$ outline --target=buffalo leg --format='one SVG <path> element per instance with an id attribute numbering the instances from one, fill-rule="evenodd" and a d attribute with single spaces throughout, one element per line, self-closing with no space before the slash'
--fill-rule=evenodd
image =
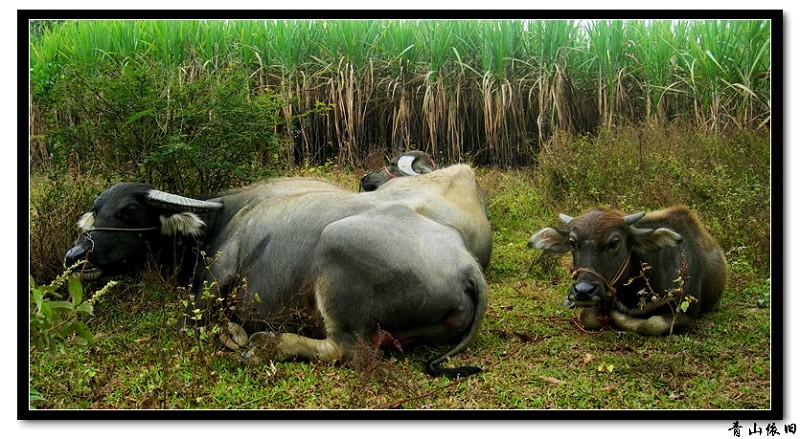
<path id="1" fill-rule="evenodd" d="M 245 362 L 256 364 L 261 363 L 266 359 L 278 361 L 296 359 L 308 361 L 333 362 L 340 361 L 348 358 L 350 351 L 348 344 L 328 338 L 324 339 L 314 339 L 290 333 L 258 332 L 251 336 L 249 342 L 249 350 L 242 358 Z"/>
<path id="2" fill-rule="evenodd" d="M 667 314 L 657 315 L 646 318 L 633 317 L 613 309 L 610 316 L 615 326 L 622 330 L 634 332 L 644 335 L 668 335 L 673 332 L 677 332 L 688 327 L 691 322 L 691 318 L 681 312 L 675 315 Z"/>
<path id="3" fill-rule="evenodd" d="M 236 351 L 248 344 L 248 336 L 246 331 L 239 325 L 229 321 L 225 328 L 219 336 L 220 342 L 230 349 Z"/>

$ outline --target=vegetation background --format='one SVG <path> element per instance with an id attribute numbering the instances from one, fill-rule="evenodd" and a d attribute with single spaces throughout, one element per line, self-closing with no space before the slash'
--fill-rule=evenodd
<path id="1" fill-rule="evenodd" d="M 367 348 L 349 368 L 289 363 L 247 369 L 200 333 L 191 344 L 169 331 L 181 305 L 177 290 L 152 270 L 121 282 L 96 302 L 88 322 L 94 346 L 83 351 L 74 343 L 30 351 L 32 406 L 40 408 L 295 408 L 768 409 L 772 401 L 771 316 L 770 202 L 771 26 L 768 20 L 716 21 L 597 21 L 585 26 L 575 21 L 313 21 L 32 21 L 30 33 L 31 274 L 36 284 L 47 284 L 62 272 L 61 258 L 75 236 L 74 223 L 100 191 L 119 179 L 148 181 L 163 189 L 191 195 L 236 186 L 274 175 L 314 175 L 355 189 L 360 172 L 380 166 L 385 157 L 411 148 L 429 151 L 441 165 L 463 161 L 477 165 L 480 182 L 487 191 L 496 247 L 487 274 L 493 297 L 483 334 L 470 350 L 453 361 L 482 364 L 488 372 L 461 382 L 431 380 L 418 367 L 436 348 L 382 355 Z M 568 281 L 564 261 L 546 257 L 524 248 L 531 231 L 556 223 L 559 211 L 576 214 L 599 203 L 630 211 L 656 208 L 681 202 L 696 208 L 727 254 L 733 278 L 719 309 L 690 334 L 654 339 L 613 332 L 582 334 L 571 322 L 574 312 L 560 307 Z M 104 285 L 86 285 L 86 297 Z"/>

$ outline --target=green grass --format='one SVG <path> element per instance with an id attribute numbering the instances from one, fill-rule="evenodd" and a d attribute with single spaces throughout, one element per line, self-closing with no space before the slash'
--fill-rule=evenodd
<path id="1" fill-rule="evenodd" d="M 47 400 L 35 404 L 41 408 L 226 408 L 314 409 L 323 408 L 419 408 L 512 409 L 767 409 L 770 403 L 769 310 L 740 304 L 737 291 L 728 291 L 719 308 L 690 333 L 666 338 L 650 338 L 610 331 L 594 334 L 583 333 L 571 322 L 577 312 L 560 307 L 567 281 L 552 286 L 534 279 L 527 282 L 493 282 L 486 323 L 475 345 L 450 361 L 459 364 L 480 364 L 485 372 L 458 383 L 428 377 L 423 372 L 425 361 L 440 349 L 420 347 L 404 354 L 388 353 L 380 357 L 368 351 L 363 368 L 287 362 L 247 368 L 237 364 L 236 355 L 208 341 L 181 338 L 169 323 L 180 311 L 176 303 L 152 310 L 125 297 L 109 302 L 92 326 L 99 332 L 96 350 L 84 355 L 69 349 L 61 354 L 32 353 L 31 385 Z M 170 292 L 153 290 L 153 296 Z M 138 310 L 126 315 L 125 308 Z M 564 383 L 554 384 L 547 380 L 555 379 Z"/>
<path id="2" fill-rule="evenodd" d="M 472 347 L 450 360 L 454 365 L 482 365 L 484 372 L 459 382 L 424 375 L 426 360 L 442 352 L 443 347 L 420 347 L 401 352 L 378 352 L 363 346 L 352 365 L 330 365 L 284 362 L 248 368 L 237 363 L 237 354 L 223 349 L 203 335 L 180 336 L 174 325 L 182 307 L 175 291 L 151 271 L 136 280 L 127 279 L 95 307 L 95 317 L 88 321 L 98 346 L 87 353 L 68 346 L 56 354 L 32 350 L 30 384 L 45 400 L 31 402 L 39 409 L 103 408 L 108 409 L 326 409 L 395 408 L 418 409 L 666 409 L 670 410 L 723 409 L 756 410 L 771 408 L 772 363 L 783 359 L 770 357 L 769 258 L 758 241 L 741 242 L 747 239 L 770 239 L 751 226 L 751 236 L 733 231 L 735 212 L 752 210 L 759 197 L 748 193 L 758 184 L 768 188 L 770 180 L 757 170 L 758 160 L 748 155 L 746 161 L 755 168 L 750 179 L 726 180 L 725 194 L 736 192 L 740 196 L 701 203 L 701 215 L 724 246 L 731 263 L 731 280 L 719 306 L 688 333 L 655 339 L 616 331 L 584 333 L 573 322 L 578 312 L 561 306 L 570 281 L 564 258 L 549 257 L 525 247 L 528 236 L 542 226 L 556 224 L 558 211 L 578 212 L 577 206 L 606 201 L 573 191 L 545 187 L 542 175 L 548 168 L 507 171 L 478 169 L 478 177 L 488 196 L 489 216 L 493 225 L 494 253 L 486 276 L 491 288 L 489 306 L 482 330 Z M 355 190 L 361 173 L 325 166 L 299 170 L 296 174 L 318 176 Z M 624 201 L 632 206 L 647 205 L 647 194 L 632 194 Z M 711 195 L 721 189 L 698 171 L 694 181 L 707 182 Z M 625 135 L 624 131 L 611 136 L 581 142 L 608 142 Z M 750 139 L 749 145 L 759 157 L 765 151 Z M 565 190 L 560 200 L 549 195 L 548 190 Z M 707 152 L 715 152 L 701 139 L 693 138 Z M 657 193 L 659 203 L 669 199 L 668 195 Z M 677 194 L 694 189 L 673 187 Z M 690 160 L 673 163 L 682 169 Z M 622 189 L 610 197 L 620 199 Z"/>

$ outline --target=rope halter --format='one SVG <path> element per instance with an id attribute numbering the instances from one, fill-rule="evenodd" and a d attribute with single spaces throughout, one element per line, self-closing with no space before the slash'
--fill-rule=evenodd
<path id="1" fill-rule="evenodd" d="M 86 252 L 80 273 L 82 277 L 89 262 L 89 260 L 94 251 L 95 243 L 91 236 L 91 232 L 99 231 L 140 232 L 154 231 L 161 228 L 157 226 L 152 227 L 136 228 L 105 227 L 96 227 L 83 231 L 82 233 L 91 244 L 91 247 Z"/>
<path id="2" fill-rule="evenodd" d="M 158 225 L 153 227 L 137 228 L 124 228 L 106 227 L 92 228 L 84 232 L 87 234 L 94 231 L 113 231 L 136 232 L 140 232 L 151 231 L 156 230 L 160 228 Z"/>
<path id="3" fill-rule="evenodd" d="M 576 269 L 570 268 L 570 274 L 573 280 L 577 280 L 577 277 L 582 273 L 587 273 L 592 275 L 599 279 L 603 282 L 605 288 L 609 293 L 612 301 L 616 299 L 616 294 L 617 290 L 613 287 L 620 279 L 627 270 L 631 257 L 631 252 L 628 252 L 626 257 L 616 274 L 609 283 L 602 274 L 591 268 L 585 267 Z"/>
<path id="4" fill-rule="evenodd" d="M 399 177 L 393 174 L 389 171 L 387 166 L 384 166 L 383 169 L 390 178 L 391 179 Z"/>

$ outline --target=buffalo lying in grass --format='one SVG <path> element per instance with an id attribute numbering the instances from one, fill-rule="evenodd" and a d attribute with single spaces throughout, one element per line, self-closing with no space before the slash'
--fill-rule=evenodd
<path id="1" fill-rule="evenodd" d="M 582 307 L 581 322 L 588 328 L 601 328 L 609 321 L 618 328 L 647 335 L 664 335 L 688 327 L 694 319 L 713 308 L 721 298 L 727 279 L 727 267 L 724 253 L 701 223 L 696 213 L 684 206 L 676 206 L 649 213 L 641 212 L 629 215 L 610 209 L 593 209 L 574 219 L 561 213 L 560 217 L 567 229 L 544 228 L 533 235 L 528 242 L 529 247 L 557 253 L 572 251 L 573 262 L 570 270 L 574 283 L 569 287 L 566 305 Z"/>
<path id="2" fill-rule="evenodd" d="M 375 192 L 352 193 L 322 181 L 303 179 L 279 179 L 243 188 L 210 198 L 196 199 L 159 191 L 146 184 L 120 183 L 102 193 L 78 223 L 83 232 L 64 258 L 67 266 L 83 262 L 79 270 L 85 278 L 95 278 L 107 272 L 126 271 L 143 264 L 149 252 L 162 255 L 164 261 L 179 260 L 178 276 L 191 286 L 195 302 L 186 313 L 194 316 L 218 296 L 233 300 L 236 317 L 249 331 L 260 331 L 250 337 L 251 357 L 269 351 L 272 359 L 295 359 L 332 362 L 349 360 L 359 340 L 382 345 L 440 344 L 455 343 L 455 347 L 428 363 L 429 374 L 461 377 L 479 371 L 479 367 L 443 368 L 442 361 L 466 348 L 476 337 L 487 307 L 487 286 L 482 272 L 491 254 L 491 229 L 487 219 L 484 200 L 471 167 L 456 165 L 383 187 Z M 227 344 L 246 345 L 247 340 L 235 326 Z"/>

